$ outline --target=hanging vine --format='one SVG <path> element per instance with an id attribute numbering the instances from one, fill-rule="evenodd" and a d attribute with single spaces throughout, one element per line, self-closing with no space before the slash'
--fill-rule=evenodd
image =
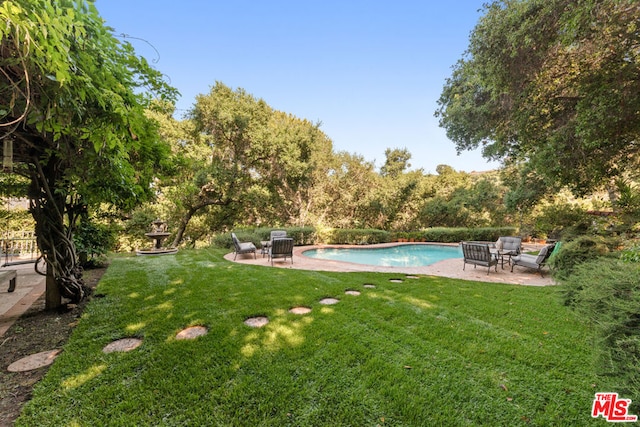
<path id="1" fill-rule="evenodd" d="M 151 68 L 147 61 L 136 56 L 131 44 L 117 40 L 99 15 L 93 2 L 88 0 L 2 0 L 0 6 L 0 139 L 11 142 L 5 152 L 13 171 L 29 179 L 30 210 L 35 220 L 38 246 L 47 262 L 47 274 L 54 279 L 55 292 L 76 302 L 87 296 L 88 290 L 83 281 L 73 240 L 75 225 L 80 215 L 86 215 L 87 204 L 109 203 L 119 207 L 130 207 L 152 195 L 149 184 L 155 167 L 163 155 L 154 123 L 145 116 L 145 108 L 154 96 L 170 102 L 176 98 L 177 91 L 165 83 L 160 72 Z M 47 280 L 47 296 L 54 295 Z"/>

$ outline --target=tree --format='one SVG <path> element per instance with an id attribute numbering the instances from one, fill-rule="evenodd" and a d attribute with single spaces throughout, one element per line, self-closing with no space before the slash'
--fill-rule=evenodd
<path id="1" fill-rule="evenodd" d="M 398 176 L 404 172 L 412 165 L 408 162 L 412 157 L 410 152 L 405 148 L 401 149 L 397 148 L 394 149 L 388 148 L 385 151 L 385 156 L 386 158 L 385 163 L 380 170 L 380 174 L 384 177 L 388 176 L 393 178 Z"/>
<path id="2" fill-rule="evenodd" d="M 338 152 L 329 157 L 318 173 L 322 175 L 316 181 L 310 196 L 315 200 L 315 205 L 313 210 L 314 222 L 320 225 L 342 228 L 359 228 L 369 226 L 380 214 L 380 207 L 376 205 L 376 193 L 379 186 L 379 176 L 374 170 L 374 165 L 370 162 L 365 161 L 361 155 L 344 152 Z"/>
<path id="3" fill-rule="evenodd" d="M 549 184 L 567 185 L 577 194 L 584 194 L 639 166 L 640 107 L 640 36 L 640 4 L 634 0 L 503 0 L 485 6 L 485 13 L 471 34 L 468 51 L 456 65 L 442 92 L 436 115 L 459 151 L 482 147 L 487 158 L 500 159 L 509 164 L 526 163 Z"/>
<path id="4" fill-rule="evenodd" d="M 441 226 L 458 227 L 472 227 L 502 224 L 504 217 L 502 197 L 504 192 L 495 173 L 486 173 L 476 176 L 463 172 L 459 172 L 447 165 L 438 165 L 436 169 L 438 175 L 430 177 L 430 194 L 425 194 L 419 215 L 420 225 L 427 227 Z"/>
<path id="5" fill-rule="evenodd" d="M 172 142 L 175 174 L 166 176 L 160 181 L 163 198 L 172 204 L 178 227 L 173 246 L 179 245 L 195 215 L 215 231 L 221 231 L 238 224 L 288 224 L 305 225 L 315 202 L 310 194 L 318 177 L 318 168 L 332 152 L 331 140 L 319 129 L 319 125 L 273 109 L 263 100 L 257 99 L 240 88 L 234 90 L 217 81 L 208 94 L 199 96 L 188 120 L 179 122 L 164 113 L 157 115 L 163 136 Z"/>
<path id="6" fill-rule="evenodd" d="M 77 302 L 85 296 L 87 290 L 82 280 L 72 236 L 76 222 L 86 211 L 89 204 L 103 202 L 122 207 L 129 207 L 149 196 L 152 172 L 165 151 L 158 140 L 155 124 L 145 116 L 144 109 L 153 94 L 162 98 L 174 99 L 176 91 L 164 83 L 161 74 L 150 67 L 144 59 L 136 56 L 131 44 L 119 42 L 104 25 L 93 3 L 85 0 L 5 0 L 0 5 L 0 94 L 0 126 L 5 144 L 11 147 L 14 171 L 29 180 L 30 210 L 35 219 L 38 244 L 47 261 L 47 309 L 60 306 L 60 295 Z"/>
<path id="7" fill-rule="evenodd" d="M 188 151 L 182 154 L 186 167 L 181 169 L 179 179 L 175 180 L 171 194 L 180 215 L 177 234 L 173 242 L 174 246 L 179 245 L 192 217 L 207 207 L 212 229 L 219 230 L 231 225 L 240 217 L 247 200 L 250 200 L 256 172 L 260 163 L 269 156 L 260 149 L 266 146 L 265 139 L 267 125 L 273 110 L 263 101 L 255 98 L 242 89 L 234 90 L 217 81 L 208 94 L 197 96 L 195 105 L 189 116 L 194 133 L 190 139 L 176 142 Z"/>

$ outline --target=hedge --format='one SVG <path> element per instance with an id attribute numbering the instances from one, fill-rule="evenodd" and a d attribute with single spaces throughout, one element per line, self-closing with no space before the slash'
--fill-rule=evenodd
<path id="1" fill-rule="evenodd" d="M 386 243 L 391 241 L 391 234 L 387 231 L 375 229 L 328 229 L 318 233 L 318 238 L 322 243 L 329 244 L 339 244 L 362 245 L 371 244 Z"/>
<path id="2" fill-rule="evenodd" d="M 405 239 L 419 241 L 423 241 L 447 243 L 455 243 L 468 240 L 477 241 L 495 241 L 501 236 L 511 236 L 516 235 L 516 227 L 496 227 L 474 228 L 455 228 L 439 227 L 437 228 L 431 228 L 420 231 L 413 232 L 395 233 L 393 239 Z"/>
<path id="3" fill-rule="evenodd" d="M 252 241 L 259 249 L 261 241 L 269 240 L 271 231 L 276 229 L 285 230 L 288 236 L 294 237 L 294 245 L 333 244 L 366 245 L 384 243 L 401 240 L 421 242 L 422 241 L 448 243 L 456 243 L 464 240 L 483 241 L 495 241 L 501 236 L 511 236 L 516 234 L 516 227 L 456 228 L 448 228 L 444 227 L 427 229 L 413 232 L 392 232 L 376 229 L 328 229 L 318 230 L 312 227 L 261 227 L 259 228 L 240 228 L 235 231 L 240 241 Z M 229 233 L 218 235 L 212 241 L 217 246 L 232 248 L 233 244 Z"/>

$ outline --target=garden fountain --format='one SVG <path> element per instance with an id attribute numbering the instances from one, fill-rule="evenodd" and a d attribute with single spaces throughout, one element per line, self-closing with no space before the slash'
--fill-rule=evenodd
<path id="1" fill-rule="evenodd" d="M 162 241 L 171 234 L 167 230 L 167 226 L 165 222 L 159 219 L 155 219 L 152 223 L 153 224 L 151 232 L 145 234 L 150 240 L 154 241 L 154 246 L 150 249 L 140 250 L 136 251 L 137 255 L 159 255 L 174 254 L 178 252 L 177 248 L 166 248 L 162 247 Z"/>

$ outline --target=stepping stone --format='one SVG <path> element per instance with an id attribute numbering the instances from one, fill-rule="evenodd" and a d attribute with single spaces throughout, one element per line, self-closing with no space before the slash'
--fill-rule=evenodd
<path id="1" fill-rule="evenodd" d="M 184 329 L 177 334 L 176 337 L 177 340 L 191 340 L 196 338 L 200 336 L 206 335 L 208 331 L 206 327 L 202 326 L 193 326 Z"/>
<path id="2" fill-rule="evenodd" d="M 52 364 L 57 356 L 62 351 L 60 348 L 55 350 L 45 351 L 25 357 L 9 365 L 7 369 L 10 372 L 23 372 L 32 370 L 47 366 Z"/>
<path id="3" fill-rule="evenodd" d="M 345 291 L 345 294 L 354 296 L 358 296 L 362 293 L 360 291 L 354 290 L 349 290 Z"/>
<path id="4" fill-rule="evenodd" d="M 403 283 L 403 280 L 401 279 L 390 279 L 389 281 L 393 283 Z"/>
<path id="5" fill-rule="evenodd" d="M 318 302 L 321 304 L 326 305 L 331 305 L 336 304 L 340 301 L 338 300 L 339 299 L 327 297 L 329 298 L 324 298 Z"/>
<path id="6" fill-rule="evenodd" d="M 103 350 L 104 353 L 121 352 L 128 352 L 133 350 L 138 347 L 142 344 L 142 340 L 137 338 L 125 338 L 113 342 L 104 347 Z"/>
<path id="7" fill-rule="evenodd" d="M 269 323 L 269 321 L 267 317 L 263 316 L 257 316 L 259 317 L 254 317 L 246 319 L 244 322 L 247 326 L 259 328 L 264 326 Z"/>
<path id="8" fill-rule="evenodd" d="M 411 275 L 407 275 L 406 278 L 409 279 L 417 279 L 421 278 L 419 276 Z"/>
<path id="9" fill-rule="evenodd" d="M 302 306 L 297 306 L 299 307 L 294 307 L 289 310 L 289 312 L 294 314 L 298 314 L 302 315 L 303 314 L 307 314 L 311 312 L 312 310 L 311 308 Z"/>
<path id="10" fill-rule="evenodd" d="M 363 284 L 364 288 L 368 288 L 370 289 L 375 288 L 377 287 L 373 284 L 364 284 L 364 286 Z"/>

